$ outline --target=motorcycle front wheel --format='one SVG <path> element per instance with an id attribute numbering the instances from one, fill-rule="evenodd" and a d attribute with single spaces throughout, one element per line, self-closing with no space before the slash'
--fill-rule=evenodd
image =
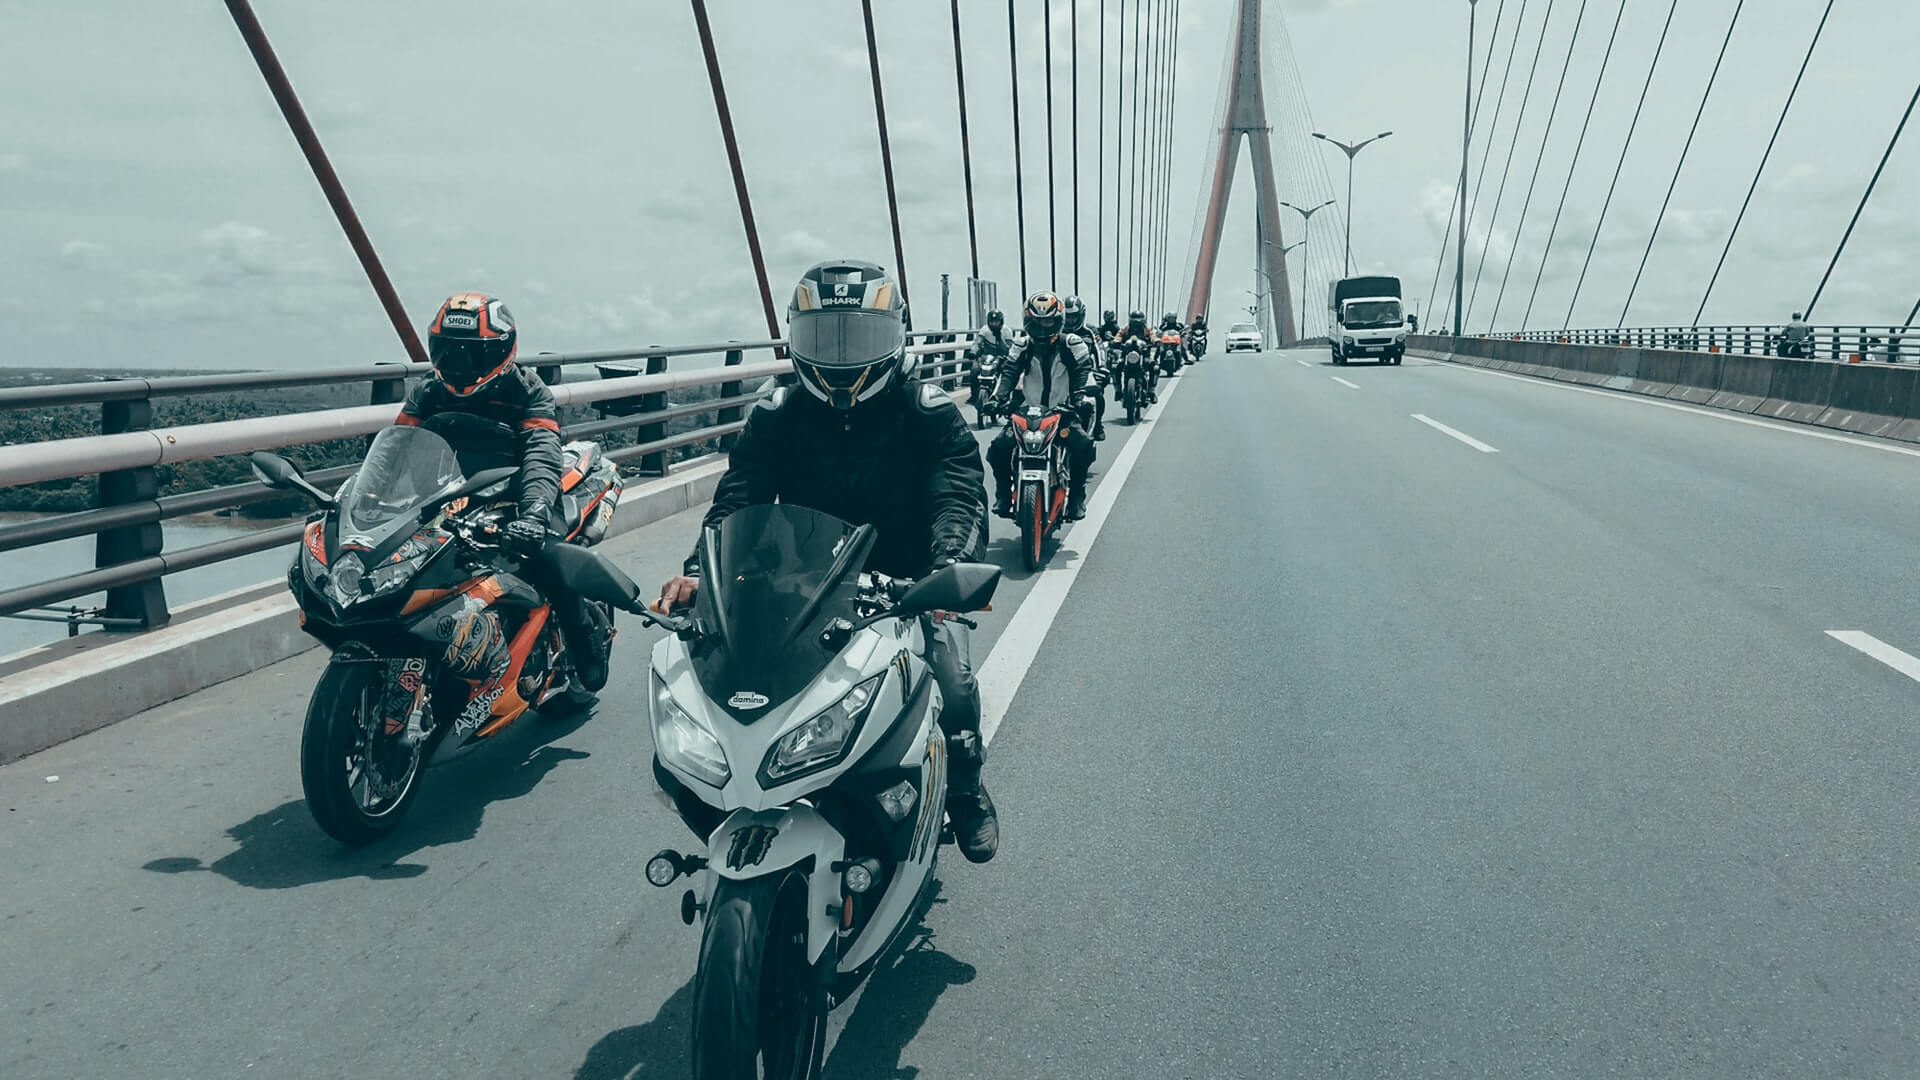
<path id="1" fill-rule="evenodd" d="M 796 873 L 744 881 L 718 879 L 710 906 L 699 956 L 692 1001 L 692 1072 L 696 1080 L 806 1080 L 818 1076 L 823 1062 L 827 1012 L 824 986 L 807 958 L 807 892 L 805 879 Z M 821 963 L 833 962 L 830 949 Z"/>
<path id="2" fill-rule="evenodd" d="M 1030 572 L 1037 571 L 1043 563 L 1042 554 L 1045 541 L 1045 518 L 1047 508 L 1043 499 L 1041 485 L 1037 483 L 1022 484 L 1015 517 L 1020 523 L 1022 538 L 1022 551 L 1026 569 Z"/>
<path id="3" fill-rule="evenodd" d="M 301 744 L 301 778 L 308 809 L 321 829 L 341 843 L 357 846 L 372 842 L 394 829 L 417 796 L 424 746 L 403 747 L 398 733 L 388 733 L 379 708 L 386 692 L 387 665 L 380 662 L 336 662 L 330 663 L 315 688 L 306 717 Z"/>

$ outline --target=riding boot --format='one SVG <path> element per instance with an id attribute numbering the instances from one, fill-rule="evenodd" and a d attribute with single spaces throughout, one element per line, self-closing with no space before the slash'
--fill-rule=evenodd
<path id="1" fill-rule="evenodd" d="M 1070 522 L 1082 520 L 1086 515 L 1086 496 L 1084 483 L 1070 487 L 1065 513 L 1065 520 Z"/>
<path id="2" fill-rule="evenodd" d="M 999 837 L 997 811 L 981 780 L 984 750 L 978 731 L 964 731 L 948 736 L 947 740 L 951 769 L 946 808 L 956 842 L 966 860 L 975 863 L 983 863 L 992 859 L 996 853 Z"/>
<path id="3" fill-rule="evenodd" d="M 604 612 L 597 606 L 576 595 L 553 599 L 553 608 L 560 622 L 577 678 L 584 689 L 598 693 L 608 682 L 612 631 Z"/>

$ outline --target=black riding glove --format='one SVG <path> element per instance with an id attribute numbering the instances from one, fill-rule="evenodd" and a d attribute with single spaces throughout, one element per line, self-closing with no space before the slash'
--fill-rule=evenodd
<path id="1" fill-rule="evenodd" d="M 502 532 L 502 546 L 510 553 L 519 558 L 529 557 L 540 551 L 548 541 L 549 535 L 545 525 L 525 518 L 517 518 L 505 526 Z"/>

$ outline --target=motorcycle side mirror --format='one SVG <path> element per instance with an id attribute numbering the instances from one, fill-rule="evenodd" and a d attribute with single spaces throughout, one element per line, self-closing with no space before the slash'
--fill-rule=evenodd
<path id="1" fill-rule="evenodd" d="M 976 563 L 956 563 L 943 568 L 917 581 L 900 600 L 897 610 L 913 613 L 944 611 L 962 613 L 982 610 L 990 603 L 1001 577 L 1001 568 L 990 564 Z"/>
<path id="2" fill-rule="evenodd" d="M 252 452 L 249 456 L 251 470 L 256 479 L 266 487 L 276 490 L 299 490 L 323 506 L 333 505 L 333 498 L 306 479 L 298 466 L 279 454 L 264 450 Z"/>
<path id="3" fill-rule="evenodd" d="M 580 595 L 636 614 L 649 615 L 639 586 L 627 575 L 602 556 L 586 548 L 571 544 L 551 544 L 541 556 L 550 559 L 560 580 Z"/>

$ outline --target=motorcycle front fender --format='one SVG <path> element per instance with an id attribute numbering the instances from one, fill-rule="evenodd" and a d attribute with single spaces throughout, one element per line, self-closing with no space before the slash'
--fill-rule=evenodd
<path id="1" fill-rule="evenodd" d="M 804 864 L 808 883 L 808 962 L 817 962 L 837 936 L 838 920 L 828 909 L 842 904 L 840 874 L 832 868 L 845 858 L 846 840 L 812 805 L 802 802 L 766 811 L 737 810 L 727 817 L 709 839 L 708 868 L 717 877 L 740 881 L 779 874 Z"/>

